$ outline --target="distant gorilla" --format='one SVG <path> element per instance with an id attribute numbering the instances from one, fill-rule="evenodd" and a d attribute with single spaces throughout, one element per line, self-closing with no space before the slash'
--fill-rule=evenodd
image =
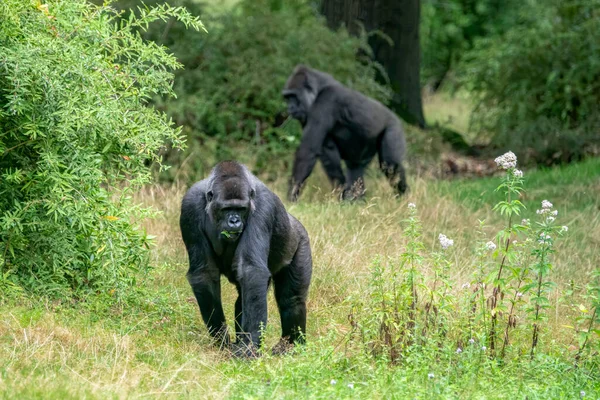
<path id="1" fill-rule="evenodd" d="M 334 187 L 343 187 L 342 197 L 346 199 L 362 196 L 364 192 L 362 188 L 364 170 L 377 152 L 380 167 L 399 195 L 403 194 L 408 188 L 404 169 L 402 165 L 405 149 L 405 139 L 400 120 L 392 111 L 379 102 L 344 86 L 328 74 L 298 64 L 289 78 L 282 93 L 287 102 L 289 114 L 303 125 L 303 136 L 299 147 L 296 152 L 288 196 L 291 201 L 297 201 L 304 182 L 311 173 L 318 157 Z M 344 160 L 348 171 L 345 177 L 340 160 Z"/>
<path id="2" fill-rule="evenodd" d="M 287 212 L 279 198 L 244 166 L 236 162 L 227 161 L 216 164 L 208 178 L 194 184 L 187 192 L 182 201 L 180 224 L 182 236 L 188 252 L 190 266 L 187 277 L 199 305 L 201 314 L 210 334 L 222 343 L 228 345 L 230 340 L 221 301 L 220 275 L 224 275 L 237 287 L 238 297 L 235 303 L 235 321 L 237 342 L 234 346 L 234 354 L 245 356 L 254 355 L 261 341 L 260 334 L 261 324 L 267 325 L 267 291 L 272 279 L 281 319 L 283 343 L 303 342 L 306 326 L 306 300 L 312 273 L 312 260 L 309 238 L 302 224 Z"/>

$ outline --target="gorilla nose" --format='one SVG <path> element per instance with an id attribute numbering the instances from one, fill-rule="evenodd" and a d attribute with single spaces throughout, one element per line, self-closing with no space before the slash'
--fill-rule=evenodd
<path id="1" fill-rule="evenodd" d="M 235 215 L 229 217 L 228 222 L 229 227 L 233 229 L 239 229 L 241 226 L 241 221 L 239 217 Z"/>

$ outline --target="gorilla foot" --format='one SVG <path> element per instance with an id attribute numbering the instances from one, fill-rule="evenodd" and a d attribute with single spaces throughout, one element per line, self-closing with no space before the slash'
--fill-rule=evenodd
<path id="1" fill-rule="evenodd" d="M 252 343 L 247 343 L 238 341 L 233 344 L 229 347 L 231 355 L 235 358 L 242 359 L 255 359 L 260 357 L 260 352 L 258 348 Z"/>
<path id="2" fill-rule="evenodd" d="M 295 347 L 293 343 L 291 343 L 288 337 L 283 337 L 285 338 L 281 338 L 279 342 L 272 348 L 272 355 L 276 356 L 283 355 L 292 351 Z"/>

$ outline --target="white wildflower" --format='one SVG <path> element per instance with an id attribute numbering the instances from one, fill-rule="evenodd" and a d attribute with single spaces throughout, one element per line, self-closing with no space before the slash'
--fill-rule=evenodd
<path id="1" fill-rule="evenodd" d="M 566 232 L 568 232 L 568 226 L 562 226 L 560 230 L 561 233 Z"/>
<path id="2" fill-rule="evenodd" d="M 453 246 L 454 242 L 453 240 L 448 238 L 443 234 L 439 234 L 439 236 L 438 238 L 443 249 L 446 250 L 448 247 Z"/>
<path id="3" fill-rule="evenodd" d="M 347 386 L 351 389 L 355 388 L 354 387 L 354 384 L 353 383 L 349 383 Z"/>
<path id="4" fill-rule="evenodd" d="M 580 390 L 580 395 L 581 397 L 585 397 L 586 393 L 586 392 L 582 390 L 581 392 Z"/>
<path id="5" fill-rule="evenodd" d="M 528 219 L 524 219 L 521 221 L 521 225 L 528 226 L 530 224 L 530 220 Z"/>
<path id="6" fill-rule="evenodd" d="M 475 341 L 472 337 L 470 340 L 469 338 L 469 343 L 471 344 L 475 343 Z"/>
<path id="7" fill-rule="evenodd" d="M 330 382 L 331 385 L 334 385 L 338 382 L 334 379 L 332 379 Z"/>
<path id="8" fill-rule="evenodd" d="M 520 170 L 516 169 L 515 171 L 514 169 L 514 173 L 513 171 L 514 176 L 519 178 L 523 177 L 523 172 Z"/>
<path id="9" fill-rule="evenodd" d="M 516 298 L 521 298 L 523 295 L 523 293 L 519 292 L 517 292 L 516 296 L 518 297 Z"/>
<path id="10" fill-rule="evenodd" d="M 432 379 L 436 376 L 432 373 L 429 373 L 428 376 L 429 379 Z"/>
<path id="11" fill-rule="evenodd" d="M 542 209 L 537 210 L 536 213 L 540 215 L 547 214 L 545 213 L 550 213 L 554 216 L 555 216 L 559 215 L 557 210 L 552 211 L 553 204 L 551 203 L 547 200 L 543 200 L 541 204 L 542 204 Z"/>
<path id="12" fill-rule="evenodd" d="M 482 351 L 486 351 L 487 349 L 487 347 L 486 346 L 482 346 L 481 349 Z"/>
<path id="13" fill-rule="evenodd" d="M 470 288 L 470 283 L 464 283 L 461 287 L 462 289 L 466 289 Z"/>
<path id="14" fill-rule="evenodd" d="M 462 353 L 462 349 L 459 347 L 458 349 L 457 347 L 456 353 L 458 354 Z"/>
<path id="15" fill-rule="evenodd" d="M 416 209 L 416 205 L 413 203 L 409 203 L 408 206 L 409 209 Z"/>
<path id="16" fill-rule="evenodd" d="M 550 241 L 551 237 L 549 235 L 542 233 L 541 232 L 539 239 L 538 238 L 538 243 L 543 244 L 549 241 Z"/>
<path id="17" fill-rule="evenodd" d="M 550 216 L 546 218 L 546 222 L 549 223 L 553 222 L 555 221 L 555 217 L 551 216 Z"/>
<path id="18" fill-rule="evenodd" d="M 496 249 L 496 245 L 492 241 L 488 241 L 485 246 L 487 250 L 492 251 Z"/>
<path id="19" fill-rule="evenodd" d="M 506 170 L 510 168 L 515 168 L 517 164 L 517 158 L 515 154 L 510 151 L 500 156 L 495 159 L 496 164 Z"/>

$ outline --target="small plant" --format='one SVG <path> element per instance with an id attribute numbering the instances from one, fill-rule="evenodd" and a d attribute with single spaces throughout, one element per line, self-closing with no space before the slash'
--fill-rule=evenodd
<path id="1" fill-rule="evenodd" d="M 360 303 L 362 313 L 355 311 L 355 326 L 360 326 L 363 341 L 373 356 L 385 355 L 394 364 L 415 354 L 424 352 L 432 358 L 458 356 L 462 353 L 473 362 L 483 362 L 483 358 L 505 358 L 512 344 L 524 348 L 525 328 L 531 327 L 529 354 L 531 359 L 539 346 L 540 336 L 550 303 L 548 297 L 555 284 L 550 280 L 551 257 L 554 252 L 554 239 L 567 232 L 569 228 L 555 224 L 558 213 L 546 199 L 537 213 L 541 219 L 532 224 L 527 218 L 515 224 L 515 220 L 526 209 L 520 199 L 523 188 L 523 172 L 517 169 L 517 158 L 511 151 L 497 158 L 495 163 L 507 172 L 497 190 L 504 193 L 504 198 L 492 208 L 507 221 L 505 228 L 498 232 L 493 241 L 487 239 L 484 222 L 480 221 L 473 280 L 458 286 L 451 278 L 450 272 L 455 267 L 448 255 L 455 242 L 443 234 L 437 235 L 441 251 L 426 252 L 421 240 L 421 226 L 415 204 L 409 204 L 405 232 L 407 243 L 398 263 L 391 261 L 384 264 L 379 258 L 373 263 L 369 298 Z M 592 305 L 591 312 L 580 319 L 580 325 L 588 325 L 580 331 L 580 353 L 584 351 L 597 320 L 598 285 L 588 287 L 588 297 Z M 532 325 L 519 324 L 519 320 L 527 318 Z M 517 330 L 521 340 L 514 340 L 513 335 Z M 477 358 L 472 352 L 477 347 Z"/>

